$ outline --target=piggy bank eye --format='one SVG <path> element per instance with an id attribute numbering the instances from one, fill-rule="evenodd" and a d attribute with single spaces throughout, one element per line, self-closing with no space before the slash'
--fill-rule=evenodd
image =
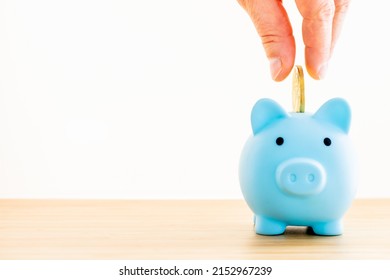
<path id="1" fill-rule="evenodd" d="M 276 140 L 276 144 L 279 146 L 283 145 L 284 141 L 285 140 L 281 137 L 278 137 Z"/>
<path id="2" fill-rule="evenodd" d="M 331 139 L 326 137 L 327 138 L 324 138 L 323 142 L 325 146 L 330 146 L 332 142 Z"/>

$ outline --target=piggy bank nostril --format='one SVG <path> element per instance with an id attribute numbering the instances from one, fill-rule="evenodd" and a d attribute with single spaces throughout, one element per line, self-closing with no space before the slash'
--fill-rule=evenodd
<path id="1" fill-rule="evenodd" d="M 292 173 L 293 174 L 290 174 L 289 178 L 291 180 L 289 181 L 293 183 L 297 181 L 297 177 L 296 174 Z"/>
<path id="2" fill-rule="evenodd" d="M 315 179 L 315 178 L 314 174 L 309 174 L 307 177 L 308 182 L 310 182 L 310 183 L 314 181 Z"/>

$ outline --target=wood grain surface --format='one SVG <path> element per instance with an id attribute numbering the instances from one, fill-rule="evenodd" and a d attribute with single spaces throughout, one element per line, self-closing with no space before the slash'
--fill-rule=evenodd
<path id="1" fill-rule="evenodd" d="M 345 233 L 341 236 L 325 237 L 308 234 L 306 227 L 289 227 L 284 235 L 274 236 L 262 236 L 254 234 L 252 214 L 244 201 L 238 200 L 17 200 L 1 199 L 0 204 L 0 259 L 72 259 L 76 260 L 89 259 L 134 259 L 138 260 L 151 259 L 203 259 L 302 259 L 390 259 L 390 200 L 384 199 L 356 200 L 344 219 Z"/>

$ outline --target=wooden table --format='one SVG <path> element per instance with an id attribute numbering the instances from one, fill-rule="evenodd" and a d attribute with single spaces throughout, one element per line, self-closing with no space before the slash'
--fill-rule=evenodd
<path id="1" fill-rule="evenodd" d="M 296 227 L 289 228 L 283 236 L 262 236 L 254 234 L 252 215 L 244 201 L 238 200 L 16 200 L 2 199 L 0 203 L 0 259 L 127 259 L 131 260 L 156 259 L 222 259 L 390 259 L 390 200 L 356 200 L 344 219 L 345 232 L 342 236 L 324 237 L 307 234 L 306 228 Z"/>

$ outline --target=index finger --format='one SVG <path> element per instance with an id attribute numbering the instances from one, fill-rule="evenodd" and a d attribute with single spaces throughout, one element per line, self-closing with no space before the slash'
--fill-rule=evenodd
<path id="1" fill-rule="evenodd" d="M 307 71 L 314 79 L 320 79 L 324 77 L 327 69 L 327 64 L 330 57 L 332 44 L 332 25 L 335 12 L 335 4 L 333 0 L 296 0 L 297 7 L 303 17 L 302 28 L 302 34 L 305 47 L 305 58 Z"/>

